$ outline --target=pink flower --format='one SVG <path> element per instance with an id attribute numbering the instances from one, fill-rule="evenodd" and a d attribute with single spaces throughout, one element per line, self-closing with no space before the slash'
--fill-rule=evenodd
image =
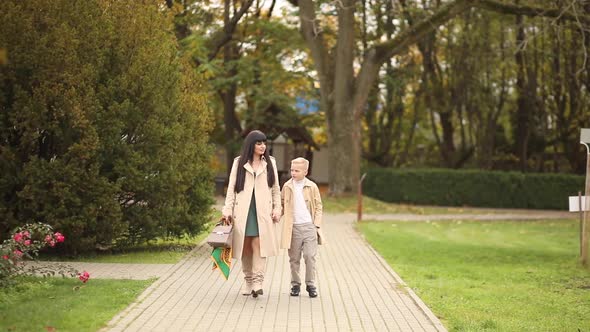
<path id="1" fill-rule="evenodd" d="M 84 283 L 85 283 L 89 280 L 90 276 L 88 272 L 86 271 L 82 272 L 84 273 L 79 274 L 79 279 Z"/>
<path id="2" fill-rule="evenodd" d="M 22 232 L 23 236 L 28 239 L 29 237 L 30 239 L 30 233 L 29 231 L 26 231 Z"/>
<path id="3" fill-rule="evenodd" d="M 8 260 L 9 258 L 9 256 L 7 255 L 3 255 L 2 257 L 4 260 Z"/>
<path id="4" fill-rule="evenodd" d="M 45 240 L 45 241 L 49 246 L 53 247 L 55 246 L 55 242 L 54 238 L 50 235 L 46 235 Z"/>
<path id="5" fill-rule="evenodd" d="M 16 258 L 19 259 L 23 256 L 23 252 L 17 249 L 18 250 L 14 250 L 13 253 Z"/>
<path id="6" fill-rule="evenodd" d="M 57 232 L 55 233 L 54 234 L 55 238 L 58 243 L 64 242 L 65 240 L 65 235 L 64 237 L 61 233 Z"/>
<path id="7" fill-rule="evenodd" d="M 23 237 L 22 231 L 18 233 L 14 234 L 13 239 L 17 242 L 21 242 Z"/>
<path id="8" fill-rule="evenodd" d="M 30 246 L 31 244 L 31 240 L 28 240 L 28 239 L 24 241 L 24 245 L 26 246 Z"/>

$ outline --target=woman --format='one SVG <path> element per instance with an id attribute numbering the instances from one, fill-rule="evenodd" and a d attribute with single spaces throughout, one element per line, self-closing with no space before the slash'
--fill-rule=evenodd
<path id="1" fill-rule="evenodd" d="M 266 257 L 278 255 L 278 240 L 275 234 L 275 225 L 279 220 L 281 213 L 280 191 L 276 163 L 274 158 L 269 156 L 266 146 L 266 135 L 260 131 L 254 130 L 247 135 L 242 146 L 241 155 L 234 159 L 230 174 L 226 198 L 222 213 L 224 218 L 231 217 L 234 222 L 232 249 L 232 258 L 241 259 L 245 282 L 241 292 L 244 295 L 252 295 L 256 297 L 263 294 L 262 286 L 266 265 Z"/>

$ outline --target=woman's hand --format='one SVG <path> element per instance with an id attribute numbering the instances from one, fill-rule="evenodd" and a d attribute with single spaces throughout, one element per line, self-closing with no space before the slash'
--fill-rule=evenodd
<path id="1" fill-rule="evenodd" d="M 279 222 L 280 218 L 280 214 L 276 212 L 273 212 L 271 215 L 273 222 L 275 223 Z"/>

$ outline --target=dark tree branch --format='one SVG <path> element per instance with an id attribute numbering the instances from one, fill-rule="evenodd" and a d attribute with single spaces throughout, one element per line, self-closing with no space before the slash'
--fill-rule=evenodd
<path id="1" fill-rule="evenodd" d="M 214 34 L 209 41 L 210 45 L 210 51 L 208 55 L 208 60 L 210 61 L 215 58 L 223 46 L 231 40 L 238 23 L 243 16 L 251 6 L 254 0 L 248 0 L 240 9 L 229 21 L 222 29 L 214 33 Z"/>
<path id="2" fill-rule="evenodd" d="M 429 33 L 448 21 L 453 18 L 469 9 L 477 0 L 473 1 L 465 0 L 457 0 L 441 6 L 433 15 L 416 23 L 395 37 L 395 38 L 375 46 L 375 61 L 382 63 L 405 50 L 410 46 L 416 43 Z"/>
<path id="3" fill-rule="evenodd" d="M 547 8 L 532 6 L 520 5 L 512 4 L 494 0 L 477 0 L 473 2 L 473 7 L 510 15 L 521 15 L 531 17 L 545 17 L 580 22 L 586 23 L 586 24 L 590 23 L 590 17 L 586 15 L 578 15 L 561 8 Z"/>
<path id="4" fill-rule="evenodd" d="M 276 0 L 272 0 L 271 4 L 269 8 L 269 10 L 267 14 L 267 18 L 271 18 L 274 8 L 276 4 Z"/>
<path id="5" fill-rule="evenodd" d="M 355 26 L 354 15 L 355 13 L 354 8 L 356 0 L 342 0 L 339 2 L 338 15 L 338 31 L 336 47 L 336 53 L 337 55 L 335 64 L 334 91 L 335 94 L 342 93 L 346 95 L 350 95 L 352 87 L 350 79 L 354 77 L 353 71 L 354 49 L 355 30 L 349 27 Z"/>
<path id="6" fill-rule="evenodd" d="M 441 6 L 433 15 L 426 19 L 420 21 L 399 34 L 394 38 L 386 42 L 377 45 L 368 51 L 364 59 L 356 84 L 356 88 L 354 102 L 354 112 L 361 112 L 369 92 L 372 82 L 376 79 L 379 69 L 383 63 L 395 55 L 399 54 L 410 46 L 417 42 L 426 35 L 454 17 L 469 9 L 472 5 L 472 1 L 466 0 L 457 0 Z"/>
<path id="7" fill-rule="evenodd" d="M 324 40 L 323 33 L 319 24 L 319 20 L 316 18 L 314 2 L 313 0 L 298 0 L 300 23 L 300 27 L 303 37 L 310 49 L 314 64 L 317 71 L 321 87 L 332 87 L 332 81 L 331 77 L 332 71 L 330 58 Z M 324 106 L 329 102 L 330 97 L 327 93 L 327 89 L 320 89 L 320 93 L 322 93 L 321 99 Z M 325 112 L 332 112 L 328 107 Z"/>
<path id="8" fill-rule="evenodd" d="M 532 6 L 510 4 L 494 0 L 456 0 L 440 6 L 438 10 L 429 17 L 416 23 L 390 40 L 376 45 L 366 53 L 356 84 L 354 103 L 354 112 L 361 112 L 366 101 L 372 83 L 377 77 L 379 69 L 383 63 L 392 57 L 401 53 L 410 46 L 420 41 L 423 37 L 451 19 L 472 8 L 479 8 L 509 15 L 520 15 L 534 17 L 545 17 L 583 22 L 590 24 L 590 15 L 576 15 L 563 9 L 551 8 L 550 9 Z"/>

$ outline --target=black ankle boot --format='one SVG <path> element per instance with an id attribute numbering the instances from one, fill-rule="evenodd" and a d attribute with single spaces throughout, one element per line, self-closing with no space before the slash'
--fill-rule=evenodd
<path id="1" fill-rule="evenodd" d="M 251 293 L 254 298 L 257 298 L 259 294 L 260 295 L 263 295 L 263 290 L 261 289 L 257 289 L 259 290 L 252 290 L 252 293 Z"/>
<path id="2" fill-rule="evenodd" d="M 291 289 L 290 295 L 293 296 L 299 296 L 300 292 L 300 285 L 293 285 Z"/>
<path id="3" fill-rule="evenodd" d="M 315 286 L 306 286 L 306 290 L 311 298 L 313 298 L 317 297 L 317 290 Z"/>

